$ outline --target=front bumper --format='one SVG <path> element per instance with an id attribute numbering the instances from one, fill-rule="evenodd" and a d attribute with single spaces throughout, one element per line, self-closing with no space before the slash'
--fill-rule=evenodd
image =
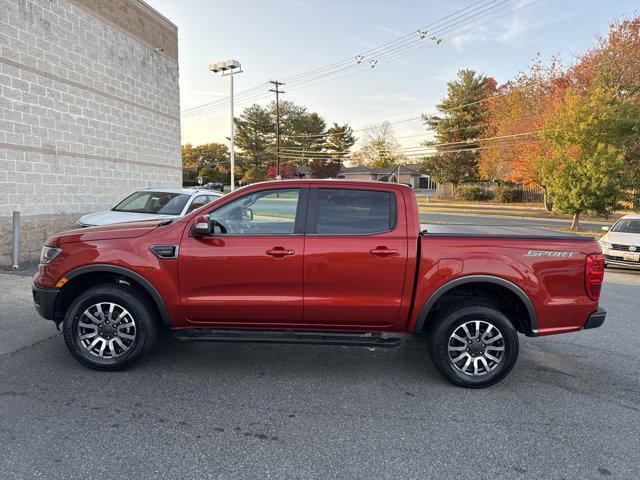
<path id="1" fill-rule="evenodd" d="M 55 307 L 57 298 L 60 292 L 60 289 L 50 288 L 44 288 L 33 285 L 32 290 L 34 304 L 37 311 L 42 317 L 48 320 L 56 320 L 55 313 Z"/>
<path id="2" fill-rule="evenodd" d="M 606 311 L 600 307 L 588 317 L 583 328 L 586 329 L 591 329 L 600 327 L 604 323 L 606 315 Z"/>
<path id="3" fill-rule="evenodd" d="M 634 268 L 640 268 L 640 262 L 628 261 L 624 260 L 622 256 L 616 256 L 608 254 L 605 254 L 605 264 L 608 265 L 624 266 Z"/>

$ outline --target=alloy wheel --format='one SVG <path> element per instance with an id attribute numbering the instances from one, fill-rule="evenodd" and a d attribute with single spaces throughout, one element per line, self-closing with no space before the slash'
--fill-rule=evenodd
<path id="1" fill-rule="evenodd" d="M 136 322 L 132 315 L 122 306 L 111 302 L 101 302 L 90 306 L 81 314 L 77 326 L 77 337 L 80 345 L 84 347 L 91 355 L 106 359 L 114 359 L 123 355 L 131 349 L 135 342 L 137 334 Z"/>
<path id="2" fill-rule="evenodd" d="M 449 360 L 455 369 L 464 374 L 475 377 L 486 375 L 495 370 L 501 363 L 505 355 L 505 342 L 502 334 L 498 328 L 487 320 L 472 320 L 464 323 L 456 328 L 450 336 L 447 344 Z"/>

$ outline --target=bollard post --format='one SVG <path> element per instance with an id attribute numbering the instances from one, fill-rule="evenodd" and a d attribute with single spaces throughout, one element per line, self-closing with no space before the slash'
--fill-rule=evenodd
<path id="1" fill-rule="evenodd" d="M 19 269 L 19 241 L 20 237 L 19 233 L 20 225 L 20 211 L 13 211 L 13 237 L 12 260 L 12 268 L 15 270 Z"/>

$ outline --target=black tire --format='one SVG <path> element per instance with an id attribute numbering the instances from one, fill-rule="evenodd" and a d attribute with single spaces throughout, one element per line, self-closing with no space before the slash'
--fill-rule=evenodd
<path id="1" fill-rule="evenodd" d="M 466 304 L 445 311 L 436 318 L 428 333 L 428 345 L 431 358 L 439 372 L 448 380 L 458 386 L 469 388 L 483 388 L 496 384 L 506 377 L 515 365 L 519 351 L 519 344 L 518 335 L 511 322 L 502 312 L 494 307 L 486 305 L 470 305 Z M 503 356 L 493 370 L 476 375 L 465 373 L 455 366 L 449 354 L 449 343 L 454 332 L 468 322 L 477 320 L 488 322 L 503 335 L 498 345 L 504 346 Z M 483 343 L 478 349 L 484 347 Z M 467 357 L 459 362 L 465 361 Z"/>
<path id="2" fill-rule="evenodd" d="M 158 337 L 158 324 L 155 318 L 154 311 L 147 299 L 132 287 L 114 284 L 105 284 L 88 289 L 77 296 L 70 305 L 65 315 L 62 329 L 65 342 L 72 355 L 80 362 L 86 366 L 98 370 L 104 370 L 108 371 L 121 370 L 131 366 L 151 350 Z M 83 314 L 88 308 L 101 302 L 114 304 L 130 313 L 130 317 L 134 319 L 135 329 L 132 340 L 123 340 L 130 343 L 128 349 L 113 358 L 101 357 L 89 351 L 80 338 L 80 334 L 78 325 Z M 120 330 L 108 338 L 117 337 Z M 114 347 L 119 351 L 120 347 Z M 97 337 L 93 336 L 90 341 Z"/>

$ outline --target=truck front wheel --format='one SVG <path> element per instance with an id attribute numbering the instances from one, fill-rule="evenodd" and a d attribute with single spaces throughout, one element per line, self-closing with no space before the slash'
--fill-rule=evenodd
<path id="1" fill-rule="evenodd" d="M 66 313 L 63 325 L 63 333 L 66 345 L 74 357 L 88 367 L 99 370 L 121 370 L 133 364 L 151 349 L 155 342 L 158 334 L 158 329 L 153 312 L 147 299 L 133 288 L 128 286 L 107 284 L 97 286 L 83 292 L 74 299 Z"/>
<path id="2" fill-rule="evenodd" d="M 519 345 L 517 333 L 510 321 L 501 311 L 491 306 L 481 305 L 467 305 L 443 312 L 435 321 L 430 330 L 428 340 L 430 353 L 435 366 L 445 378 L 457 385 L 470 388 L 481 388 L 490 386 L 502 380 L 513 368 L 518 357 Z"/>

